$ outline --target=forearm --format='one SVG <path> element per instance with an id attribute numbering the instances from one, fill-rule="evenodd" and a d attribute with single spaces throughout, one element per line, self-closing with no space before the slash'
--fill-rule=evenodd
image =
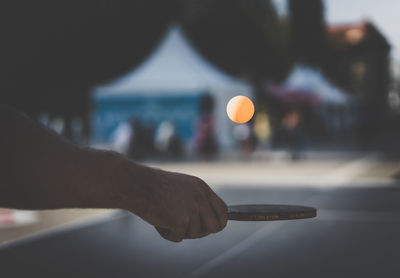
<path id="1" fill-rule="evenodd" d="M 1 153 L 0 162 L 2 167 L 0 177 L 0 206 L 30 209 L 44 209 L 78 207 L 107 208 L 124 207 L 127 191 L 129 191 L 130 202 L 135 201 L 135 196 L 142 193 L 147 174 L 154 170 L 136 164 L 112 152 L 98 151 L 76 146 L 38 124 L 33 122 L 24 116 L 12 110 L 1 107 Z M 138 202 L 142 200 L 141 196 L 137 196 Z"/>
<path id="2" fill-rule="evenodd" d="M 0 207 L 10 207 L 24 209 L 87 208 L 120 208 L 128 210 L 155 226 L 158 232 L 166 239 L 178 242 L 185 238 L 197 238 L 219 231 L 225 227 L 227 220 L 227 206 L 211 189 L 206 183 L 199 178 L 193 176 L 159 170 L 137 164 L 113 152 L 99 151 L 75 146 L 42 126 L 30 120 L 21 114 L 0 106 Z"/>

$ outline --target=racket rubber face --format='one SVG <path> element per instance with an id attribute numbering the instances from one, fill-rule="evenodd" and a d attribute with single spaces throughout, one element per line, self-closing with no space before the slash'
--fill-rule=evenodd
<path id="1" fill-rule="evenodd" d="M 286 205 L 267 205 L 255 204 L 253 205 L 238 205 L 228 206 L 228 220 L 245 221 L 267 221 L 286 220 L 290 220 L 310 218 L 316 217 L 317 213 L 315 208 L 302 206 Z"/>

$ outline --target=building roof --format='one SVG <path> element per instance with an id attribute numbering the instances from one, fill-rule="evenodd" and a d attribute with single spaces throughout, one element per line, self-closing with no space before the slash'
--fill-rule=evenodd
<path id="1" fill-rule="evenodd" d="M 347 45 L 354 45 L 360 43 L 365 37 L 367 32 L 366 28 L 367 22 L 361 22 L 354 24 L 349 24 L 331 25 L 327 26 L 327 33 L 331 41 L 338 45 L 346 46 Z"/>
<path id="2" fill-rule="evenodd" d="M 338 49 L 346 49 L 369 42 L 374 42 L 386 47 L 390 46 L 386 39 L 374 25 L 370 22 L 366 21 L 360 22 L 347 24 L 343 24 L 327 25 L 326 29 L 328 37 L 334 47 Z"/>

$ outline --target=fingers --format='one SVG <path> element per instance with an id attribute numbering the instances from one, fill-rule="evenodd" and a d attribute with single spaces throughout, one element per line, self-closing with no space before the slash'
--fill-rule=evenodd
<path id="1" fill-rule="evenodd" d="M 223 200 L 207 185 L 206 186 L 206 191 L 207 197 L 211 207 L 213 210 L 219 222 L 220 228 L 218 231 L 224 229 L 227 223 L 227 213 L 228 209 L 227 206 Z"/>
<path id="2" fill-rule="evenodd" d="M 170 173 L 164 181 L 168 186 L 160 187 L 169 194 L 163 194 L 159 199 L 164 206 L 160 206 L 156 203 L 158 209 L 157 213 L 151 214 L 147 221 L 155 225 L 158 232 L 163 238 L 175 242 L 179 242 L 185 239 L 191 239 L 203 237 L 209 234 L 218 232 L 225 228 L 227 221 L 227 207 L 223 200 L 217 195 L 213 191 L 204 181 L 199 178 L 177 173 Z"/>
<path id="3" fill-rule="evenodd" d="M 183 223 L 178 231 L 159 227 L 156 227 L 156 229 L 161 236 L 165 239 L 175 242 L 179 242 L 185 239 L 193 239 L 200 238 L 219 231 L 223 229 L 226 225 L 226 221 L 220 220 L 226 218 L 223 214 L 225 209 L 223 204 L 216 203 L 217 209 L 213 208 L 212 202 L 205 194 L 203 199 L 200 203 L 201 205 L 198 210 L 196 214 L 193 213 L 188 226 Z M 184 230 L 187 232 L 182 232 Z"/>
<path id="4" fill-rule="evenodd" d="M 191 222 L 188 228 L 186 233 L 185 238 L 190 239 L 200 238 L 205 236 L 209 234 L 211 232 L 207 232 L 207 230 L 205 226 L 203 224 L 200 218 L 200 214 L 198 214 L 197 217 L 193 217 Z"/>
<path id="5" fill-rule="evenodd" d="M 180 242 L 184 239 L 184 235 L 165 228 L 157 227 L 155 227 L 157 231 L 164 239 L 174 242 Z"/>
<path id="6" fill-rule="evenodd" d="M 197 216 L 196 214 L 192 214 L 191 218 L 190 223 L 186 231 L 185 238 L 200 238 L 212 233 L 216 233 L 224 229 L 227 223 L 227 207 L 224 201 L 217 195 L 212 190 L 207 184 L 202 181 L 201 194 L 197 200 L 198 204 Z"/>
<path id="7" fill-rule="evenodd" d="M 219 231 L 220 231 L 220 224 L 215 212 L 210 203 L 207 199 L 206 202 L 202 208 L 200 210 L 200 218 L 203 226 L 208 233 L 215 233 Z"/>
<path id="8" fill-rule="evenodd" d="M 188 228 L 186 233 L 185 238 L 200 238 L 212 233 L 216 233 L 222 230 L 226 226 L 227 222 L 227 206 L 210 188 L 210 192 L 205 193 L 203 197 L 199 202 L 198 217 L 193 217 Z"/>
<path id="9" fill-rule="evenodd" d="M 227 223 L 227 206 L 223 200 L 211 190 L 212 191 L 208 193 L 209 202 L 211 207 L 212 208 L 215 215 L 218 220 L 219 226 L 219 230 L 218 228 L 217 232 L 225 228 L 225 227 Z"/>

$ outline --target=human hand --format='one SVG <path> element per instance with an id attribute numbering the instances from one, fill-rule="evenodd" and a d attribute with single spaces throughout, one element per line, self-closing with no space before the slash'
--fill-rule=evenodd
<path id="1" fill-rule="evenodd" d="M 189 175 L 164 171 L 151 168 L 152 172 L 148 177 L 149 182 L 142 188 L 142 201 L 138 201 L 131 210 L 143 219 L 153 225 L 162 237 L 170 241 L 179 242 L 185 239 L 191 239 L 203 237 L 211 233 L 215 233 L 220 231 L 226 226 L 227 220 L 227 207 L 223 200 L 215 194 L 209 186 L 202 179 Z"/>

